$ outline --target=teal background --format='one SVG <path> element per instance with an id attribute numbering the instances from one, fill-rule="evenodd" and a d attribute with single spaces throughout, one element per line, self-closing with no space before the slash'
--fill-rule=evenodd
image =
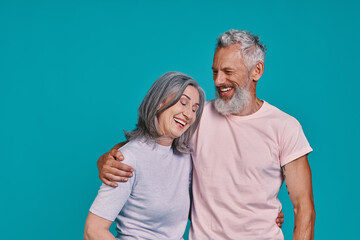
<path id="1" fill-rule="evenodd" d="M 216 35 L 233 28 L 249 30 L 259 35 L 268 48 L 264 74 L 258 85 L 258 96 L 297 118 L 300 122 L 314 150 L 309 157 L 313 175 L 314 196 L 317 215 L 315 233 L 317 239 L 356 239 L 359 211 L 358 206 L 358 162 L 359 110 L 356 97 L 359 87 L 359 12 L 360 2 L 356 1 L 235 1 L 134 1 L 130 2 L 110 0 L 94 1 L 8 1 L 0 0 L 0 142 L 1 160 L 0 239 L 81 239 L 86 216 L 100 184 L 96 164 L 98 157 L 124 138 L 122 129 L 131 130 L 135 125 L 137 108 L 150 86 L 160 75 L 171 70 L 181 71 L 196 78 L 206 91 L 208 101 L 214 97 L 214 91 L 211 68 Z M 285 239 L 292 239 L 293 209 L 285 189 L 280 194 L 286 221 L 283 227 Z"/>

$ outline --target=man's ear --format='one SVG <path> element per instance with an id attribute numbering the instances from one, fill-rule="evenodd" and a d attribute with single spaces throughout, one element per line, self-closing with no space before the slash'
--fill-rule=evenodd
<path id="1" fill-rule="evenodd" d="M 251 75 L 250 75 L 252 80 L 254 81 L 258 81 L 261 77 L 263 75 L 264 69 L 264 62 L 260 61 L 258 61 L 254 67 L 253 67 L 251 71 Z"/>

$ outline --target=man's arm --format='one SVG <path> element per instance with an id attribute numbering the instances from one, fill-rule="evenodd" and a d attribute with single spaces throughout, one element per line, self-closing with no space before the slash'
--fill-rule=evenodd
<path id="1" fill-rule="evenodd" d="M 125 160 L 121 152 L 116 149 L 118 149 L 126 144 L 128 142 L 123 142 L 116 145 L 108 152 L 104 154 L 98 159 L 97 164 L 98 169 L 99 173 L 99 177 L 104 184 L 114 187 L 118 187 L 117 183 L 112 181 L 124 182 L 128 180 L 128 177 L 132 177 L 133 168 L 119 161 Z"/>
<path id="2" fill-rule="evenodd" d="M 315 210 L 314 206 L 312 186 L 311 173 L 310 167 L 308 163 L 307 156 L 305 155 L 287 164 L 282 167 L 283 175 L 291 202 L 293 203 L 295 219 L 293 239 L 296 240 L 310 240 L 314 238 Z"/>

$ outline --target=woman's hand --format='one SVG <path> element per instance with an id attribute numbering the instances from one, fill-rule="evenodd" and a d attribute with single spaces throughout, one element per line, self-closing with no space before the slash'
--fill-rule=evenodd
<path id="1" fill-rule="evenodd" d="M 281 229 L 283 222 L 284 224 L 284 216 L 283 212 L 279 212 L 277 217 L 276 219 L 276 223 Z"/>

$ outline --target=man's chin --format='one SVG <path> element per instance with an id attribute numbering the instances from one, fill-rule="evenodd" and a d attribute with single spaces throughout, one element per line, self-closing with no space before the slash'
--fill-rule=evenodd
<path id="1" fill-rule="evenodd" d="M 233 98 L 231 97 L 226 97 L 228 98 L 223 98 L 223 100 L 226 104 L 227 103 Z"/>
<path id="2" fill-rule="evenodd" d="M 214 106 L 218 113 L 222 114 L 223 115 L 236 114 L 243 110 L 249 103 L 251 98 L 250 93 L 244 89 L 238 88 L 236 92 L 233 94 L 227 96 L 221 95 L 217 91 L 216 93 L 216 97 L 214 102 Z"/>
<path id="3" fill-rule="evenodd" d="M 217 97 L 217 99 L 221 99 L 222 101 L 226 103 L 230 101 L 232 99 L 233 95 L 229 96 L 223 96 L 219 93 Z"/>

